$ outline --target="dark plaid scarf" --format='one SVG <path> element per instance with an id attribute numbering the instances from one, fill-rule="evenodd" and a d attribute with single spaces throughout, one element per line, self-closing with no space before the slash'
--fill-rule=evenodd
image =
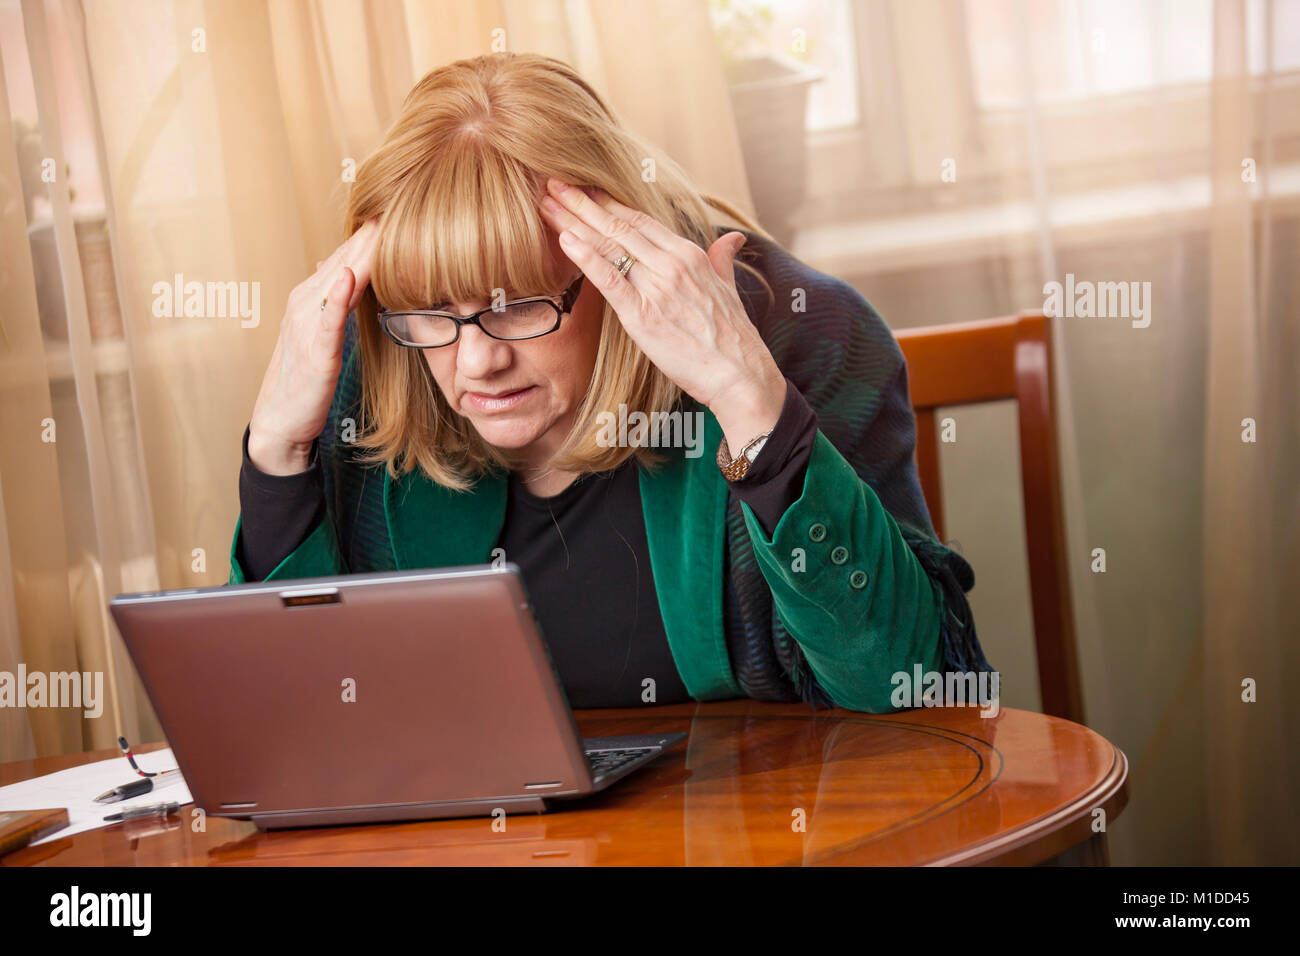
<path id="1" fill-rule="evenodd" d="M 739 257 L 764 275 L 773 296 L 746 270 L 736 269 L 737 285 L 744 305 L 780 367 L 817 413 L 819 428 L 875 492 L 934 585 L 942 603 L 940 632 L 945 672 L 991 671 L 980 647 L 966 594 L 974 585 L 973 569 L 961 556 L 937 541 L 914 467 L 915 424 L 902 352 L 882 318 L 852 287 L 797 260 L 778 245 L 744 229 L 749 238 Z M 813 674 L 799 646 L 773 612 L 773 597 L 755 558 L 738 499 L 731 497 L 726 510 L 727 545 L 724 573 L 724 620 L 733 676 L 747 696 L 760 700 L 805 701 L 819 708 L 834 705 Z M 320 439 L 327 501 L 338 520 L 339 545 L 352 572 L 390 570 L 395 566 L 384 513 L 382 469 L 349 462 L 349 447 L 336 441 L 344 417 L 359 421 L 360 377 L 355 373 L 341 376 L 328 421 Z M 348 320 L 344 348 L 344 369 L 357 341 L 355 313 Z"/>

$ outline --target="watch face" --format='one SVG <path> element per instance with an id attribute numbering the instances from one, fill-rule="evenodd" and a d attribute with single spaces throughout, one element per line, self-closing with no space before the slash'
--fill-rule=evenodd
<path id="1" fill-rule="evenodd" d="M 765 445 L 768 439 L 765 437 L 754 443 L 749 449 L 744 452 L 746 458 L 752 463 L 756 458 L 759 452 Z"/>

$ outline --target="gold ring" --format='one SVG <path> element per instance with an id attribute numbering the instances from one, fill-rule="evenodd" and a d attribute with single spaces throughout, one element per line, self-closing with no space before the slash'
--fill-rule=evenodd
<path id="1" fill-rule="evenodd" d="M 320 307 L 320 311 L 324 311 L 327 305 L 328 301 L 328 297 L 325 297 L 322 301 Z"/>
<path id="2" fill-rule="evenodd" d="M 621 276 L 626 276 L 637 260 L 629 254 L 625 253 L 615 260 L 613 264 L 618 270 Z"/>

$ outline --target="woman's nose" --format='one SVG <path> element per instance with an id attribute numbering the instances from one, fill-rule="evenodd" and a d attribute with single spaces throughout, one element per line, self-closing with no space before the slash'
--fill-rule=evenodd
<path id="1" fill-rule="evenodd" d="M 510 343 L 488 337 L 477 325 L 466 324 L 461 327 L 457 350 L 457 365 L 462 377 L 470 380 L 481 381 L 508 365 L 510 361 Z"/>

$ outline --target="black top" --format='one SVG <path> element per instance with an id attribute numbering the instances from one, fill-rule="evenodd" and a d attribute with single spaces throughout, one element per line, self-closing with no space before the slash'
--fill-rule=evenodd
<path id="1" fill-rule="evenodd" d="M 514 476 L 510 477 L 505 521 L 497 546 L 504 550 L 504 559 L 520 566 L 534 610 L 572 707 L 629 707 L 691 700 L 675 666 L 665 633 L 651 566 L 639 488 L 639 466 L 632 457 L 612 472 L 583 474 L 558 495 L 543 499 L 528 492 Z M 262 580 L 313 531 L 326 514 L 322 467 L 315 447 L 307 471 L 286 477 L 262 474 L 248 459 L 246 428 L 240 481 L 241 531 L 235 550 L 248 582 Z M 745 480 L 730 485 L 731 494 L 748 504 L 769 536 L 789 506 L 800 497 L 817 427 L 816 414 L 788 379 L 786 399 L 778 422 Z"/>

